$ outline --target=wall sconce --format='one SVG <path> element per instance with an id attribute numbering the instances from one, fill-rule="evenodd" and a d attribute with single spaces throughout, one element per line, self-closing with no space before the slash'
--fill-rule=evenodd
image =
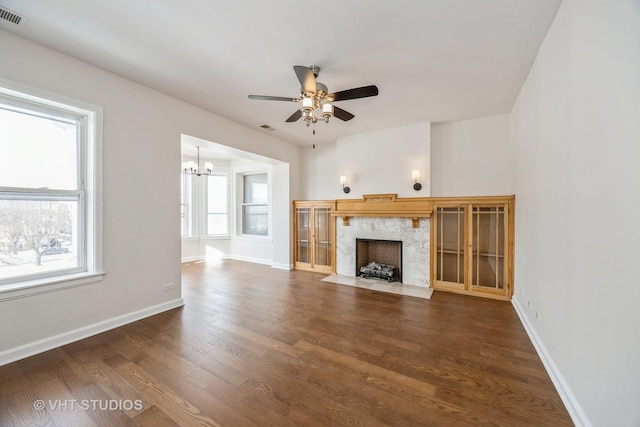
<path id="1" fill-rule="evenodd" d="M 414 182 L 413 188 L 417 191 L 421 190 L 422 186 L 418 181 L 419 181 L 420 177 L 420 171 L 418 170 L 412 170 L 412 179 Z"/>
<path id="2" fill-rule="evenodd" d="M 344 194 L 345 193 L 349 193 L 350 192 L 350 188 L 347 185 L 347 177 L 345 176 L 340 176 L 340 184 L 342 185 Z"/>

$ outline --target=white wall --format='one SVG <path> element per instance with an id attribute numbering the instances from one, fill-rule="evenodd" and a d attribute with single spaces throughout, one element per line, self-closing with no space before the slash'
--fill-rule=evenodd
<path id="1" fill-rule="evenodd" d="M 303 184 L 304 192 L 302 198 L 312 200 L 359 198 L 364 194 L 395 193 L 400 197 L 430 197 L 430 124 L 426 123 L 351 136 L 338 139 L 337 143 L 317 145 L 315 149 L 305 146 L 301 157 L 305 176 Z M 415 169 L 420 170 L 422 176 L 420 181 L 423 186 L 421 191 L 414 191 L 410 173 Z M 348 177 L 351 193 L 344 194 L 339 178 L 343 175 Z"/>
<path id="2" fill-rule="evenodd" d="M 202 237 L 187 237 L 181 239 L 181 259 L 182 263 L 200 260 L 211 260 L 228 259 L 231 252 L 230 237 L 214 237 L 204 236 Z"/>
<path id="3" fill-rule="evenodd" d="M 359 197 L 355 191 L 360 188 L 361 194 L 388 192 L 379 189 L 386 188 L 405 197 L 497 195 L 509 195 L 514 193 L 512 178 L 513 157 L 510 130 L 510 113 L 476 119 L 431 125 L 428 138 L 423 126 L 392 129 L 342 139 L 336 143 L 309 146 L 302 149 L 301 162 L 304 168 L 303 180 L 304 198 L 320 200 L 327 199 Z M 356 180 L 351 186 L 354 192 L 344 195 L 339 184 L 339 175 L 348 175 L 352 170 Z M 414 166 L 421 169 L 423 190 L 418 193 L 411 188 L 410 173 Z M 383 159 L 389 165 L 379 165 Z M 430 145 L 425 145 L 424 139 L 428 139 Z M 354 156 L 362 160 L 357 161 Z M 430 186 L 428 179 L 430 172 Z"/>
<path id="4" fill-rule="evenodd" d="M 289 164 L 278 164 L 272 166 L 271 173 L 272 192 L 271 209 L 271 217 L 272 235 L 282 237 L 273 241 L 273 248 L 272 265 L 274 268 L 287 269 L 293 269 L 293 264 L 289 254 L 292 253 L 292 216 L 291 193 L 284 191 L 288 188 L 291 177 Z"/>
<path id="5" fill-rule="evenodd" d="M 463 121 L 431 125 L 431 193 L 433 197 L 456 196 L 513 195 L 512 176 L 513 157 L 510 130 L 510 113 Z"/>
<path id="6" fill-rule="evenodd" d="M 559 384 L 573 400 L 569 406 L 578 423 L 600 426 L 640 426 L 640 281 L 637 270 L 640 235 L 640 53 L 640 2 L 633 0 L 602 1 L 598 0 L 564 0 L 537 57 L 512 113 L 512 128 L 515 154 L 516 234 L 515 297 L 514 301 L 558 376 Z"/>
<path id="7" fill-rule="evenodd" d="M 397 193 L 398 197 L 430 197 L 430 123 L 390 129 L 347 137 L 338 139 L 336 150 L 336 175 L 333 181 L 339 184 L 339 177 L 344 175 L 349 178 L 350 193 L 346 195 L 342 192 L 340 185 L 336 186 L 335 198 L 359 198 L 364 194 Z M 420 181 L 423 186 L 421 191 L 414 191 L 411 175 L 413 169 L 420 170 L 422 177 Z"/>
<path id="8" fill-rule="evenodd" d="M 301 149 L 301 162 L 304 173 L 302 175 L 303 199 L 314 200 L 331 200 L 338 197 L 342 194 L 339 182 L 339 176 L 336 170 L 336 143 L 318 144 L 314 146 L 307 146 Z M 335 193 L 337 189 L 340 193 Z"/>
<path id="9" fill-rule="evenodd" d="M 0 52 L 11 60 L 0 61 L 0 77 L 101 106 L 104 110 L 103 167 L 104 171 L 104 264 L 106 275 L 101 283 L 18 299 L 0 302 L 0 364 L 3 356 L 20 346 L 26 351 L 33 350 L 32 343 L 134 312 L 180 299 L 180 280 L 179 181 L 176 174 L 180 163 L 180 134 L 185 133 L 292 164 L 292 182 L 299 180 L 298 171 L 299 151 L 297 147 L 214 115 L 7 32 L 0 30 Z M 289 246 L 289 233 L 273 236 L 279 250 L 286 250 Z M 164 291 L 162 285 L 171 281 L 179 285 L 172 291 Z M 277 259 L 289 259 L 289 254 L 278 254 Z"/>

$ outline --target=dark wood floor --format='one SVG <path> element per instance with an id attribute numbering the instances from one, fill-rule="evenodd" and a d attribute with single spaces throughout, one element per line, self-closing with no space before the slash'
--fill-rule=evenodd
<path id="1" fill-rule="evenodd" d="M 428 425 L 436 426 L 521 425 L 550 426 L 573 425 L 510 303 L 436 292 L 430 301 L 319 282 L 324 275 L 298 271 L 289 272 L 237 261 L 217 263 L 193 263 L 183 266 L 183 294 L 186 306 L 0 368 L 0 426 L 107 426 L 128 425 L 169 426 L 213 425 L 236 426 L 384 425 L 403 426 Z M 44 411 L 33 408 L 38 398 L 45 402 Z"/>

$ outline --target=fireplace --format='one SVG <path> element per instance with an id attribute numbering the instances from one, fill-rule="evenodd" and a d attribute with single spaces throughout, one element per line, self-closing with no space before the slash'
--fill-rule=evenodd
<path id="1" fill-rule="evenodd" d="M 401 268 L 402 278 L 402 284 L 425 287 L 429 287 L 429 274 L 430 258 L 429 253 L 430 243 L 430 223 L 429 218 L 420 218 L 420 228 L 413 228 L 411 219 L 394 217 L 351 217 L 349 225 L 345 226 L 340 218 L 336 222 L 336 274 L 353 277 L 360 277 L 359 271 L 360 267 L 356 267 L 356 239 L 372 239 L 402 242 L 402 262 L 397 264 Z M 394 264 L 391 262 L 381 262 L 387 264 Z"/>
<path id="2" fill-rule="evenodd" d="M 371 239 L 356 238 L 355 270 L 355 275 L 368 278 L 374 278 L 383 279 L 387 281 L 395 281 L 402 282 L 402 241 Z"/>

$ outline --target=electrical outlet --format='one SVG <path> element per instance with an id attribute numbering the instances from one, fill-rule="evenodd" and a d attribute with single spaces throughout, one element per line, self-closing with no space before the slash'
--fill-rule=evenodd
<path id="1" fill-rule="evenodd" d="M 169 291 L 174 289 L 175 287 L 174 283 L 172 282 L 170 283 L 164 284 L 163 287 L 164 291 Z"/>
<path id="2" fill-rule="evenodd" d="M 531 310 L 532 306 L 531 300 L 528 300 L 528 306 Z"/>
<path id="3" fill-rule="evenodd" d="M 535 310 L 535 316 L 537 320 L 540 320 L 540 314 L 538 310 Z"/>

